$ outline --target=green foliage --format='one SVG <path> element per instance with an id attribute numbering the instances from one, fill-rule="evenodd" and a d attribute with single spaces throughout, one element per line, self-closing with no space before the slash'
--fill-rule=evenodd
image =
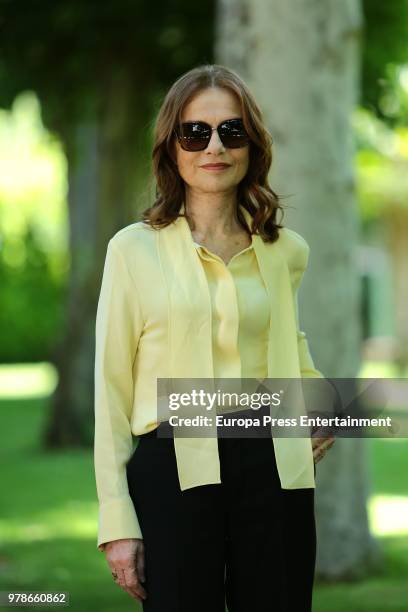
<path id="1" fill-rule="evenodd" d="M 1 337 L 0 350 L 0 361 L 7 362 L 43 361 L 51 359 L 52 351 L 57 340 L 63 329 L 63 300 L 65 292 L 64 278 L 54 273 L 52 266 L 52 257 L 36 239 L 36 235 L 29 224 L 24 235 L 17 239 L 6 234 L 3 236 L 0 253 L 0 333 Z"/>
<path id="2" fill-rule="evenodd" d="M 40 110 L 37 97 L 28 92 L 15 99 L 11 112 L 1 112 L 0 117 L 0 260 L 0 360 L 4 362 L 41 360 L 49 359 L 52 348 L 63 328 L 62 302 L 69 264 L 67 250 L 66 161 L 60 144 L 44 128 L 41 122 Z"/>
<path id="3" fill-rule="evenodd" d="M 408 183 L 408 128 L 397 126 L 392 129 L 383 121 L 377 118 L 367 110 L 359 109 L 354 114 L 353 122 L 357 145 L 356 164 L 357 189 L 361 215 L 364 221 L 370 221 L 379 220 L 390 211 L 391 207 L 408 209 L 407 203 Z"/>
<path id="4" fill-rule="evenodd" d="M 395 117 L 395 101 L 396 82 L 399 65 L 408 64 L 408 0 L 393 0 L 388 2 L 383 0 L 363 0 L 363 8 L 365 24 L 364 31 L 364 42 L 362 50 L 362 104 L 379 117 L 393 124 Z"/>
<path id="5" fill-rule="evenodd" d="M 9 107 L 17 94 L 27 88 L 36 91 L 40 98 L 47 127 L 60 132 L 95 114 L 117 84 L 116 78 L 125 73 L 131 76 L 137 97 L 135 112 L 142 107 L 148 110 L 154 102 L 154 96 L 162 87 L 199 62 L 212 60 L 213 35 L 215 4 L 214 0 L 194 3 L 187 0 L 163 0 L 155 2 L 121 0 L 100 2 L 77 0 L 41 1 L 21 0 L 17 3 L 9 0 L 3 0 L 0 5 L 1 34 L 0 39 L 0 106 Z"/>

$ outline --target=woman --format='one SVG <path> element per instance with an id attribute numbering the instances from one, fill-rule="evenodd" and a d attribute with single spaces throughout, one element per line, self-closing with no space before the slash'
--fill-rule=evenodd
<path id="1" fill-rule="evenodd" d="M 149 612 L 224 611 L 226 600 L 229 612 L 266 610 L 311 611 L 316 548 L 314 514 L 314 465 L 334 441 L 332 437 L 318 438 L 206 438 L 160 437 L 156 382 L 160 378 L 235 378 L 322 377 L 311 359 L 305 334 L 299 330 L 296 293 L 307 264 L 309 248 L 302 236 L 277 223 L 278 198 L 266 181 L 271 163 L 271 139 L 253 96 L 237 74 L 221 65 L 204 65 L 191 70 L 175 82 L 167 94 L 156 120 L 153 162 L 158 191 L 155 204 L 144 212 L 143 220 L 123 228 L 109 241 L 97 313 L 95 371 L 95 472 L 100 507 L 98 548 L 104 550 L 115 581 Z M 139 436 L 139 444 L 133 452 L 133 436 Z"/>

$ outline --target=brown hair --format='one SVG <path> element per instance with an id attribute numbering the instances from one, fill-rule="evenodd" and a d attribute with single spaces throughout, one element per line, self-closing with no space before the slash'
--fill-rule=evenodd
<path id="1" fill-rule="evenodd" d="M 172 85 L 165 98 L 157 115 L 154 127 L 154 142 L 152 154 L 154 176 L 156 180 L 156 199 L 153 205 L 143 211 L 143 221 L 156 229 L 167 226 L 180 216 L 180 209 L 185 197 L 185 187 L 173 157 L 175 141 L 174 130 L 181 120 L 182 110 L 187 102 L 200 91 L 210 87 L 226 88 L 236 95 L 241 103 L 242 119 L 250 139 L 249 167 L 246 174 L 237 187 L 237 200 L 251 214 L 253 226 L 249 229 L 238 206 L 238 218 L 244 229 L 252 233 L 259 233 L 265 242 L 273 242 L 278 239 L 278 228 L 284 227 L 276 222 L 277 209 L 283 210 L 279 202 L 279 196 L 271 188 L 268 182 L 268 174 L 272 161 L 272 136 L 264 125 L 262 113 L 253 96 L 244 82 L 235 72 L 222 65 L 214 64 L 207 64 L 198 66 L 184 74 Z"/>

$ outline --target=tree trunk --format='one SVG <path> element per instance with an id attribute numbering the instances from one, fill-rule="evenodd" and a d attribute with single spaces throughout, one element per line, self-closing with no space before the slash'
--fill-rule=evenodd
<path id="1" fill-rule="evenodd" d="M 408 284 L 407 280 L 408 258 L 408 243 L 407 239 L 408 231 L 408 210 L 406 206 L 397 204 L 390 204 L 388 213 L 385 219 L 387 234 L 387 246 L 393 261 L 394 279 L 393 277 L 394 295 L 397 347 L 398 345 L 396 364 L 399 370 L 399 376 L 405 377 L 408 364 Z"/>
<path id="2" fill-rule="evenodd" d="M 309 266 L 299 294 L 301 329 L 305 330 L 316 365 L 327 377 L 354 378 L 359 370 L 361 336 L 359 279 L 356 264 L 356 246 L 358 238 L 358 222 L 354 190 L 353 159 L 353 136 L 350 118 L 359 96 L 360 40 L 363 19 L 359 1 L 279 0 L 221 0 L 219 4 L 216 52 L 217 61 L 239 71 L 255 95 L 264 113 L 266 124 L 273 137 L 274 164 L 270 179 L 272 188 L 282 195 L 290 195 L 289 208 L 285 213 L 284 224 L 300 232 L 311 246 Z M 366 505 L 368 490 L 364 440 L 337 439 L 335 445 L 317 467 L 316 511 L 318 538 L 317 577 L 332 579 L 358 576 L 369 568 L 378 555 L 378 547 L 369 532 Z"/>
<path id="3" fill-rule="evenodd" d="M 143 204 L 143 192 L 137 196 L 137 186 L 145 187 L 146 170 L 144 157 L 145 147 L 146 118 L 138 107 L 134 96 L 132 79 L 124 73 L 115 73 L 111 81 L 105 83 L 100 97 L 101 105 L 93 120 L 66 131 L 63 136 L 66 147 L 68 166 L 68 193 L 70 232 L 71 267 L 67 291 L 66 314 L 66 329 L 62 331 L 55 353 L 54 361 L 59 373 L 59 382 L 52 401 L 52 408 L 45 436 L 45 445 L 52 447 L 67 445 L 89 445 L 93 440 L 94 339 L 96 308 L 107 244 L 116 231 L 137 220 L 138 205 Z"/>

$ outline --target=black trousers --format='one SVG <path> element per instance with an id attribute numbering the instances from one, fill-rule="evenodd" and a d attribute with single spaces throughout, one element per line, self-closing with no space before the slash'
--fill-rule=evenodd
<path id="1" fill-rule="evenodd" d="M 316 537 L 313 488 L 285 490 L 280 487 L 272 440 L 268 438 L 218 438 L 222 483 L 199 486 L 184 491 L 180 491 L 173 438 L 157 438 L 157 430 L 142 436 L 127 466 L 129 490 L 138 516 L 144 539 L 147 600 L 143 603 L 143 612 L 225 612 L 225 602 L 230 612 L 310 612 L 316 559 Z"/>

